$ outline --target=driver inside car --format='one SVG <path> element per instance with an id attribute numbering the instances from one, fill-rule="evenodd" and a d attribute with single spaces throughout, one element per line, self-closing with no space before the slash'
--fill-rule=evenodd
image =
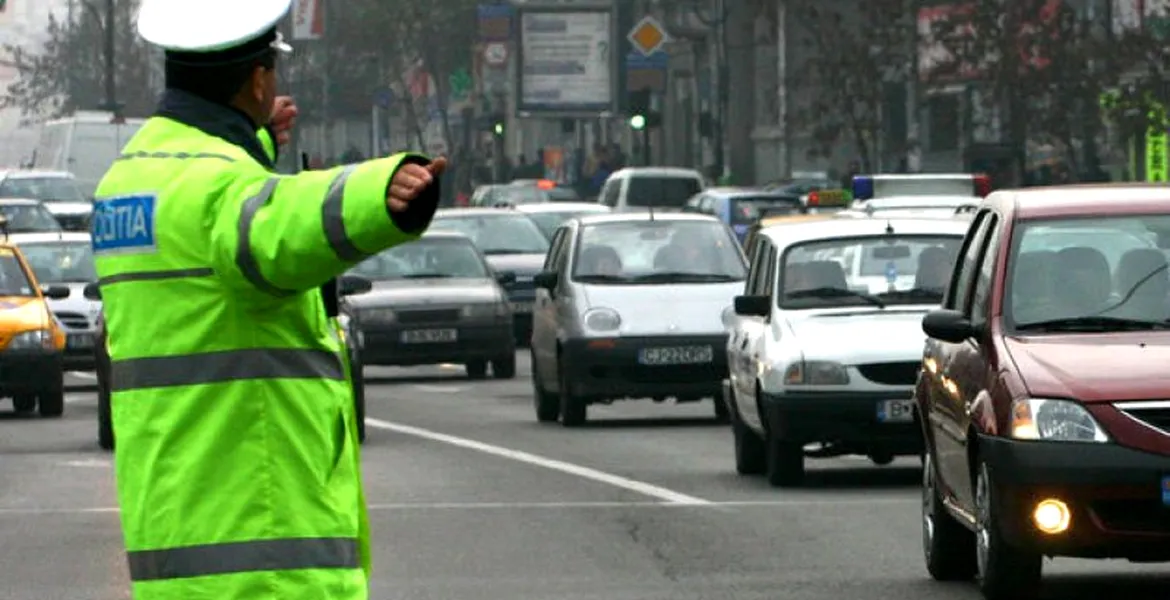
<path id="1" fill-rule="evenodd" d="M 610 277 L 619 275 L 622 270 L 622 263 L 619 255 L 612 247 L 601 245 L 586 247 L 582 252 L 579 259 L 578 276 L 603 276 Z"/>

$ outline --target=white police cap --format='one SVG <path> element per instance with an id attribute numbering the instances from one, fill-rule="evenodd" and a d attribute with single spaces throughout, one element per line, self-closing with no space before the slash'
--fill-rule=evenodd
<path id="1" fill-rule="evenodd" d="M 165 50 L 189 53 L 217 52 L 245 44 L 267 33 L 290 11 L 292 0 L 142 0 L 137 17 L 137 30 L 144 40 Z M 278 35 L 271 47 L 286 53 L 292 49 Z"/>

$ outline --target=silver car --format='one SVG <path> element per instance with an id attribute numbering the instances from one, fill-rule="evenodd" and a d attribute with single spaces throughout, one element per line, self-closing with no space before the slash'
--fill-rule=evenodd
<path id="1" fill-rule="evenodd" d="M 649 397 L 659 402 L 672 397 L 682 403 L 720 396 L 720 381 L 727 376 L 726 333 L 720 316 L 744 287 L 746 264 L 733 233 L 719 221 L 707 215 L 628 213 L 579 217 L 566 222 L 555 234 L 549 256 L 536 280 L 537 290 L 532 343 L 532 375 L 537 419 L 545 423 L 559 418 L 565 427 L 580 426 L 586 419 L 588 405 L 619 399 Z M 723 403 L 715 402 L 716 415 L 725 416 Z"/>
<path id="2" fill-rule="evenodd" d="M 609 207 L 597 203 L 579 202 L 550 202 L 548 203 L 529 204 L 512 207 L 515 211 L 527 215 L 538 227 L 545 236 L 551 240 L 552 236 L 558 227 L 570 218 L 592 214 L 599 214 L 612 212 Z"/>
<path id="3" fill-rule="evenodd" d="M 14 240 L 25 256 L 40 284 L 68 286 L 70 292 L 67 298 L 48 300 L 49 307 L 67 335 L 64 365 L 67 370 L 94 370 L 94 343 L 98 319 L 101 312 L 101 301 L 86 299 L 83 293 L 86 284 L 97 280 L 90 235 L 85 233 L 65 232 L 61 233 L 24 234 Z"/>
<path id="4" fill-rule="evenodd" d="M 48 210 L 64 229 L 72 231 L 88 231 L 93 210 L 93 202 L 85 196 L 74 177 L 71 173 L 58 171 L 24 170 L 0 172 L 0 198 L 26 198 L 43 202 Z"/>
<path id="5" fill-rule="evenodd" d="M 416 365 L 450 363 L 464 363 L 469 378 L 485 377 L 489 363 L 495 378 L 512 378 L 515 374 L 515 345 L 512 333 L 512 312 L 499 280 L 508 281 L 515 277 L 510 273 L 496 275 L 469 238 L 460 234 L 431 231 L 417 241 L 390 249 L 360 263 L 350 273 L 372 281 L 374 289 L 364 294 L 345 298 L 346 308 L 361 335 L 362 359 L 365 365 Z"/>

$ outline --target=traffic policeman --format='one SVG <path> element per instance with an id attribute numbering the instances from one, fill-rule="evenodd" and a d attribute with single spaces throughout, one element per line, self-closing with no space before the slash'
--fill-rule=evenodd
<path id="1" fill-rule="evenodd" d="M 273 173 L 279 132 L 266 127 L 275 107 L 277 58 L 290 51 L 275 26 L 289 11 L 291 0 L 142 0 L 137 22 L 141 37 L 165 50 L 167 87 L 157 111 L 129 142 L 96 191 L 93 238 L 109 340 L 116 479 L 133 595 L 138 600 L 356 600 L 368 598 L 369 554 L 368 527 L 344 350 L 324 311 L 319 286 L 375 253 L 419 237 L 429 224 L 439 201 L 438 178 L 446 161 L 407 154 L 288 177 Z M 292 111 L 284 107 L 284 130 Z"/>

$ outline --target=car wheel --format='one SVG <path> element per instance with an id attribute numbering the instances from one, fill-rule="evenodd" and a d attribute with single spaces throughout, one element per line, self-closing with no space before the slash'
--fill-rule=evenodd
<path id="1" fill-rule="evenodd" d="M 803 481 L 805 472 L 804 458 L 804 450 L 802 444 L 780 439 L 769 432 L 766 437 L 766 476 L 770 485 L 777 487 L 790 487 L 799 485 Z"/>
<path id="2" fill-rule="evenodd" d="M 35 395 L 22 395 L 13 397 L 13 404 L 15 412 L 20 413 L 26 413 L 31 412 L 36 409 L 37 403 L 37 399 Z"/>
<path id="3" fill-rule="evenodd" d="M 482 379 L 486 377 L 488 365 L 487 361 L 481 360 L 467 362 L 465 366 L 467 375 L 471 379 Z"/>
<path id="4" fill-rule="evenodd" d="M 534 399 L 534 408 L 538 422 L 554 422 L 560 417 L 559 395 L 547 392 L 544 388 L 534 352 L 531 358 L 531 375 Z"/>
<path id="5" fill-rule="evenodd" d="M 115 443 L 112 422 L 112 418 L 109 391 L 99 382 L 97 398 L 98 442 L 100 448 L 104 450 L 113 450 Z"/>
<path id="6" fill-rule="evenodd" d="M 997 491 L 988 465 L 980 459 L 976 480 L 975 502 L 976 522 L 976 559 L 977 569 L 976 578 L 983 596 L 988 600 L 1011 600 L 1017 598 L 1033 598 L 1038 596 L 1042 572 L 1042 555 L 1012 547 L 1003 537 L 998 526 L 1001 521 L 997 513 Z"/>
<path id="7" fill-rule="evenodd" d="M 64 408 L 64 391 L 62 386 L 41 391 L 37 396 L 37 401 L 39 413 L 42 417 L 59 417 L 63 414 Z"/>
<path id="8" fill-rule="evenodd" d="M 962 581 L 969 580 L 975 575 L 975 536 L 949 513 L 943 505 L 942 498 L 937 486 L 937 472 L 928 452 L 923 459 L 922 509 L 922 541 L 924 558 L 928 572 L 937 581 Z"/>
<path id="9" fill-rule="evenodd" d="M 558 364 L 558 387 L 561 422 L 563 427 L 578 427 L 584 424 L 587 419 L 587 410 L 588 406 L 584 399 L 573 395 L 570 378 L 568 372 L 567 366 L 563 360 Z"/>
<path id="10" fill-rule="evenodd" d="M 742 421 L 737 412 L 731 411 L 731 422 L 734 440 L 736 472 L 742 475 L 756 475 L 763 474 L 766 469 L 766 458 L 765 447 L 762 439 Z"/>
<path id="11" fill-rule="evenodd" d="M 513 353 L 495 358 L 491 362 L 491 366 L 493 377 L 497 379 L 513 379 L 516 374 L 516 357 L 514 351 Z"/>
<path id="12" fill-rule="evenodd" d="M 896 459 L 892 453 L 884 452 L 877 452 L 869 456 L 872 463 L 877 466 L 888 466 Z"/>

